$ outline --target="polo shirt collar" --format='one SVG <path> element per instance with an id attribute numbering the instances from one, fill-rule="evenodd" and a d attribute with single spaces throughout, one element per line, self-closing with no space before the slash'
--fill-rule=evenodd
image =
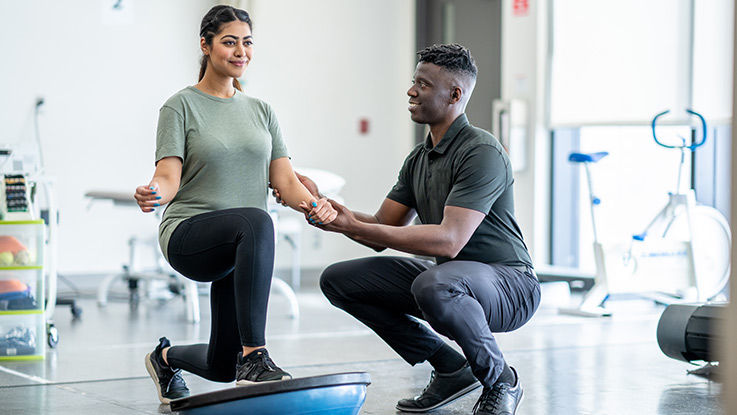
<path id="1" fill-rule="evenodd" d="M 457 117 L 450 126 L 438 144 L 433 148 L 432 140 L 429 132 L 426 138 L 424 148 L 429 151 L 434 151 L 440 154 L 444 154 L 447 149 L 462 129 L 469 124 L 465 113 Z"/>

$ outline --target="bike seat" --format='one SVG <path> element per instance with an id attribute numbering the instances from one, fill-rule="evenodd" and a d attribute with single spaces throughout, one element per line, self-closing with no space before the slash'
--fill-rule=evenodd
<path id="1" fill-rule="evenodd" d="M 573 153 L 569 154 L 568 161 L 576 163 L 582 163 L 589 162 L 593 163 L 597 162 L 608 155 L 608 152 L 597 152 L 595 153 Z"/>

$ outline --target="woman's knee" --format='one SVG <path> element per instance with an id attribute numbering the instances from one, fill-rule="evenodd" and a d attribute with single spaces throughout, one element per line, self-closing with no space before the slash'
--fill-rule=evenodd
<path id="1" fill-rule="evenodd" d="M 274 225 L 271 216 L 264 210 L 256 208 L 240 208 L 238 213 L 245 220 L 243 226 L 245 227 L 244 231 L 251 232 L 265 238 L 267 237 L 273 239 L 274 233 Z"/>

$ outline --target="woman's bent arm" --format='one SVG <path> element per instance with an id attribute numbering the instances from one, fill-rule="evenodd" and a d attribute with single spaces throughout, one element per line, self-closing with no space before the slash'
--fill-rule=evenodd
<path id="1" fill-rule="evenodd" d="M 154 211 L 156 207 L 169 203 L 177 193 L 180 185 L 182 170 L 182 160 L 178 157 L 165 157 L 157 162 L 154 175 L 148 185 L 141 186 L 137 187 L 134 196 L 139 206 L 143 212 L 150 212 Z"/>
<path id="2" fill-rule="evenodd" d="M 303 213 L 310 213 L 310 215 L 316 222 L 328 223 L 332 221 L 337 213 L 325 198 L 317 200 L 299 180 L 296 175 L 288 158 L 284 157 L 271 161 L 269 172 L 269 179 L 272 187 L 278 190 L 281 196 L 282 201 L 292 208 Z"/>

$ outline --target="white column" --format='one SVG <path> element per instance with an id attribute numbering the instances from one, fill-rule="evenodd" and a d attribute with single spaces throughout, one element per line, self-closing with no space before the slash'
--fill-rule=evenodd
<path id="1" fill-rule="evenodd" d="M 501 52 L 502 74 L 501 96 L 504 101 L 515 99 L 525 102 L 527 111 L 527 129 L 525 137 L 525 145 L 521 147 L 525 158 L 524 169 L 515 172 L 515 207 L 516 217 L 524 235 L 526 243 L 531 252 L 535 264 L 546 264 L 549 260 L 549 206 L 550 142 L 547 124 L 547 80 L 549 71 L 547 58 L 549 30 L 548 17 L 549 0 L 530 0 L 526 2 L 516 2 L 512 0 L 502 0 L 502 48 Z M 510 154 L 518 150 L 514 148 L 510 148 Z M 525 3 L 527 8 L 519 9 Z"/>

